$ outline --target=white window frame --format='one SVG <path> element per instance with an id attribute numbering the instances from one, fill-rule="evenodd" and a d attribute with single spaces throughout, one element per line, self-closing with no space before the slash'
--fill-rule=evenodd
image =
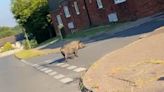
<path id="1" fill-rule="evenodd" d="M 60 15 L 57 15 L 56 17 L 58 24 L 59 25 L 63 25 L 62 19 Z"/>
<path id="2" fill-rule="evenodd" d="M 68 6 L 64 6 L 63 8 L 64 8 L 65 17 L 67 18 L 71 16 L 69 11 Z"/>
<path id="3" fill-rule="evenodd" d="M 74 1 L 74 5 L 77 16 L 78 14 L 79 16 L 80 12 L 77 1 Z"/>
<path id="4" fill-rule="evenodd" d="M 117 4 L 122 3 L 127 1 L 125 0 L 114 0 L 114 3 Z"/>
<path id="5" fill-rule="evenodd" d="M 103 5 L 102 0 L 96 0 L 97 4 L 99 9 L 103 8 Z"/>

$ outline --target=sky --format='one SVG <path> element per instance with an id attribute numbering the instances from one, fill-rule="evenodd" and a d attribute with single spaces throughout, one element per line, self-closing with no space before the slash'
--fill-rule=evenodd
<path id="1" fill-rule="evenodd" d="M 5 26 L 14 27 L 16 24 L 17 26 L 17 24 L 14 18 L 10 8 L 11 4 L 11 0 L 0 0 L 0 26 Z"/>

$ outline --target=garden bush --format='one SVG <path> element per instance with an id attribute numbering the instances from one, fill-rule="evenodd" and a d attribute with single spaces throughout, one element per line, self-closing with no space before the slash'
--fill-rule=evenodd
<path id="1" fill-rule="evenodd" d="M 13 45 L 9 42 L 8 42 L 5 44 L 4 45 L 1 50 L 1 52 L 4 52 L 14 49 L 12 46 Z"/>

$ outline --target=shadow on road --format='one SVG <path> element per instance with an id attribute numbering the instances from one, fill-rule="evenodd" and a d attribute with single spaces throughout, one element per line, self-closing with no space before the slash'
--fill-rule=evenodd
<path id="1" fill-rule="evenodd" d="M 49 63 L 49 64 L 60 63 L 65 62 L 65 59 L 63 58 L 59 58 L 61 59 L 54 60 L 54 61 Z"/>

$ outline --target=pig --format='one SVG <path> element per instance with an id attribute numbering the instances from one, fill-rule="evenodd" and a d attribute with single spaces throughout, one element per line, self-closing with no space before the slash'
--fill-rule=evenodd
<path id="1" fill-rule="evenodd" d="M 69 58 L 73 58 L 70 56 L 75 55 L 73 56 L 78 57 L 77 52 L 78 54 L 78 50 L 84 48 L 85 46 L 85 44 L 80 41 L 73 41 L 69 43 L 64 45 L 64 46 L 61 47 L 60 51 L 62 55 L 63 55 L 66 62 L 67 62 L 68 57 Z"/>

